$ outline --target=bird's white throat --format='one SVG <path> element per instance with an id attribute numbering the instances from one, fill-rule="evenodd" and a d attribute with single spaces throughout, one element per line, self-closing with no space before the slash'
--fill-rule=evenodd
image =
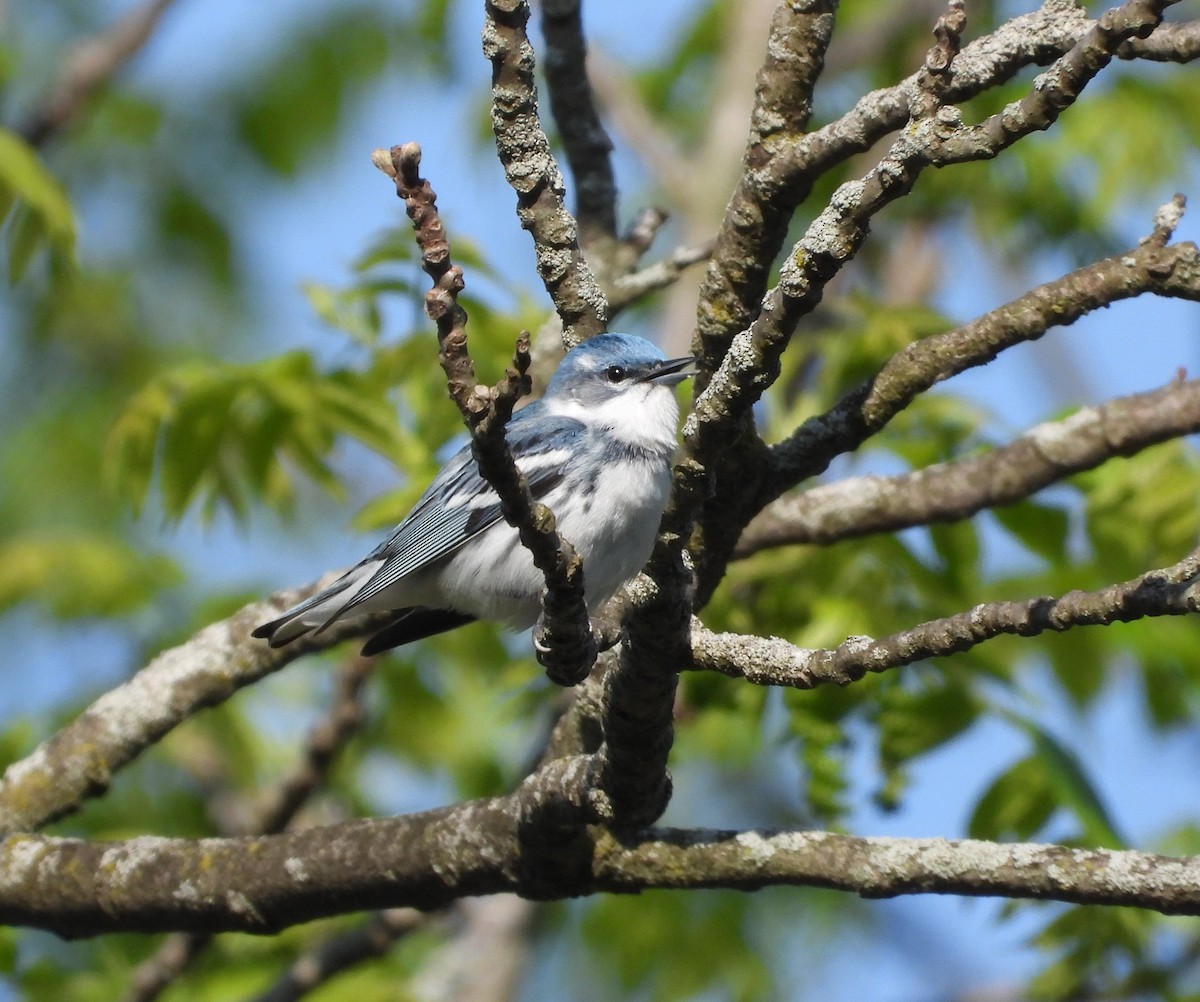
<path id="1" fill-rule="evenodd" d="M 548 413 L 577 420 L 590 427 L 607 429 L 617 440 L 636 449 L 666 455 L 673 453 L 676 446 L 676 431 L 678 420 L 678 407 L 673 389 L 666 386 L 643 382 L 596 405 L 586 405 L 575 399 L 547 398 L 545 402 Z"/>

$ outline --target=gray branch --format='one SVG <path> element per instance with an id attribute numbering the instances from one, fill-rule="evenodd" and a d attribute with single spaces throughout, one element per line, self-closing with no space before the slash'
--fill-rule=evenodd
<path id="1" fill-rule="evenodd" d="M 807 543 L 824 544 L 871 534 L 966 518 L 984 509 L 1011 504 L 1083 470 L 1092 469 L 1117 456 L 1130 456 L 1154 444 L 1200 431 L 1200 380 L 1178 380 L 1156 390 L 1115 399 L 1097 407 L 1083 408 L 1066 419 L 1042 423 L 1007 444 L 984 453 L 899 475 L 851 477 L 773 501 L 751 522 L 737 544 L 735 559 L 769 547 Z"/>
<path id="2" fill-rule="evenodd" d="M 386 621 L 386 616 L 365 617 L 350 623 L 335 623 L 317 638 L 307 636 L 276 650 L 251 637 L 251 630 L 337 579 L 336 571 L 309 586 L 277 592 L 266 601 L 249 604 L 227 619 L 212 624 L 181 645 L 161 653 L 131 679 L 103 695 L 76 718 L 23 759 L 9 765 L 0 781 L 0 833 L 29 832 L 78 809 L 86 799 L 104 794 L 114 774 L 183 721 L 200 710 L 221 703 L 243 687 L 266 677 L 298 658 L 368 632 Z"/>
<path id="3" fill-rule="evenodd" d="M 979 605 L 955 616 L 934 620 L 882 639 L 853 635 L 835 649 L 803 649 L 777 638 L 712 633 L 696 622 L 692 630 L 692 669 L 713 671 L 756 684 L 808 689 L 824 684 L 846 685 L 871 672 L 882 672 L 930 658 L 960 653 L 1001 635 L 1035 636 L 1047 631 L 1061 632 L 1079 626 L 1102 626 L 1150 617 L 1191 614 L 1200 607 L 1200 549 L 1176 564 L 1094 592 L 1074 591 L 1060 597 L 1040 597 L 1020 602 L 998 602 Z"/>

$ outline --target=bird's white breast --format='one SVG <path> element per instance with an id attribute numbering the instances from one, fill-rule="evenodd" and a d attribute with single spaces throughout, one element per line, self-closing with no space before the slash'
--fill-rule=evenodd
<path id="1" fill-rule="evenodd" d="M 570 542 L 583 559 L 585 586 L 589 608 L 596 609 L 640 569 L 650 555 L 670 486 L 670 462 L 675 446 L 675 429 L 678 413 L 673 393 L 666 387 L 645 383 L 597 407 L 585 408 L 570 400 L 546 404 L 556 414 L 573 417 L 612 439 L 612 449 L 604 448 L 605 461 L 594 461 L 584 477 L 567 475 L 542 500 L 555 513 L 560 534 Z M 502 522 L 481 533 L 448 561 L 438 583 L 447 605 L 520 628 L 531 626 L 539 613 L 543 578 L 512 528 Z M 565 457 L 564 472 L 581 469 Z"/>

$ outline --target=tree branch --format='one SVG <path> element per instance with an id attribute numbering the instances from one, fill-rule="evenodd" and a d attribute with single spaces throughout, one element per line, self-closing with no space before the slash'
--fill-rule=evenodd
<path id="1" fill-rule="evenodd" d="M 264 602 L 251 603 L 227 619 L 212 624 L 181 645 L 161 653 L 127 682 L 104 694 L 74 720 L 44 742 L 26 758 L 8 766 L 0 783 L 0 833 L 29 832 L 78 809 L 86 799 L 104 794 L 116 772 L 184 720 L 200 710 L 223 702 L 244 686 L 256 682 L 299 658 L 378 628 L 388 617 L 368 616 L 349 623 L 334 623 L 318 637 L 306 636 L 275 650 L 251 637 L 252 629 L 336 580 L 336 571 L 309 585 L 277 592 Z"/>
<path id="2" fill-rule="evenodd" d="M 1200 380 L 1177 380 L 1157 390 L 1118 398 L 1100 406 L 1081 409 L 1066 419 L 1040 424 L 1008 444 L 980 454 L 900 475 L 851 477 L 776 500 L 755 517 L 740 538 L 733 556 L 742 558 L 769 547 L 808 543 L 822 544 L 915 526 L 963 519 L 985 509 L 1013 503 L 1075 473 L 1096 467 L 1116 456 L 1128 456 L 1164 441 L 1200 431 Z"/>
<path id="3" fill-rule="evenodd" d="M 529 894 L 533 888 L 522 878 L 511 815 L 496 828 L 498 801 L 483 801 L 402 819 L 362 821 L 251 840 L 136 839 L 103 845 L 43 836 L 10 836 L 0 844 L 0 916 L 6 923 L 41 927 L 72 937 L 117 931 L 156 931 L 179 927 L 262 932 L 372 904 L 429 908 L 460 897 L 509 891 Z M 566 897 L 603 891 L 629 893 L 654 888 L 727 888 L 751 891 L 770 885 L 819 886 L 880 898 L 912 893 L 947 893 L 1143 907 L 1171 914 L 1200 914 L 1200 857 L 1177 858 L 1132 851 L 1090 850 L 1031 844 L 1002 845 L 971 840 L 865 838 L 810 831 L 718 831 L 662 829 L 621 840 L 601 834 L 585 870 L 537 890 L 542 897 Z"/>
<path id="4" fill-rule="evenodd" d="M 909 117 L 911 102 L 920 85 L 920 71 L 893 86 L 865 94 L 850 111 L 835 120 L 780 147 L 768 161 L 748 165 L 747 179 L 757 172 L 754 186 L 771 193 L 772 214 L 785 209 L 787 219 L 810 194 L 816 181 L 837 165 L 869 149 L 886 135 L 903 127 Z M 965 45 L 951 66 L 944 101 L 957 105 L 1007 81 L 1028 65 L 1046 65 L 1075 46 L 1096 24 L 1081 6 L 1048 0 L 1038 10 L 1011 19 L 992 32 Z M 698 333 L 710 364 L 716 365 L 735 334 L 747 327 L 757 314 L 766 286 L 766 270 L 749 272 L 739 267 L 722 271 L 732 282 L 710 271 L 700 309 Z M 1148 38 L 1130 38 L 1115 49 L 1118 57 L 1187 62 L 1200 56 L 1200 21 L 1183 24 L 1160 24 Z M 745 260 L 773 260 L 781 250 L 786 228 L 769 231 L 759 225 L 753 212 L 732 212 L 742 203 L 736 195 L 726 222 L 748 229 L 755 245 L 747 250 Z"/>
<path id="5" fill-rule="evenodd" d="M 696 621 L 692 631 L 693 670 L 713 671 L 757 684 L 809 689 L 826 683 L 845 685 L 862 678 L 867 672 L 881 672 L 923 660 L 962 652 L 1001 635 L 1035 636 L 1049 630 L 1060 632 L 1079 626 L 1107 625 L 1150 617 L 1190 614 L 1200 609 L 1200 548 L 1176 564 L 1094 592 L 1074 591 L 1058 598 L 1040 597 L 1024 601 L 982 604 L 954 616 L 934 620 L 879 640 L 855 635 L 835 649 L 803 649 L 776 638 L 711 633 Z"/>
<path id="6" fill-rule="evenodd" d="M 115 931 L 270 932 L 319 917 L 366 909 L 409 906 L 428 911 L 463 897 L 509 891 L 533 898 L 559 898 L 585 888 L 591 844 L 586 826 L 591 816 L 585 795 L 592 784 L 592 761 L 583 756 L 556 760 L 526 779 L 512 794 L 392 819 L 363 820 L 249 838 L 170 839 L 148 836 L 110 843 L 24 834 L 10 835 L 0 841 L 0 923 L 30 925 L 73 937 Z M 576 837 L 547 840 L 568 831 Z"/>
<path id="7" fill-rule="evenodd" d="M 255 997 L 254 1002 L 294 1002 L 338 975 L 366 961 L 385 955 L 395 942 L 426 923 L 426 914 L 411 908 L 394 908 L 377 912 L 362 926 L 320 943 L 314 948 L 299 955 L 281 979 L 268 990 Z"/>
<path id="8" fill-rule="evenodd" d="M 1135 248 L 1079 269 L 1044 285 L 952 331 L 918 341 L 900 351 L 874 376 L 843 397 L 830 411 L 808 420 L 786 440 L 771 448 L 770 469 L 759 498 L 765 504 L 793 485 L 824 470 L 834 456 L 854 450 L 932 385 L 973 367 L 989 362 L 1005 349 L 1038 338 L 1053 327 L 1067 325 L 1091 311 L 1146 292 L 1200 302 L 1200 250 L 1192 243 L 1165 246 L 1184 207 L 1181 195 L 1157 211 L 1154 232 Z"/>
<path id="9" fill-rule="evenodd" d="M 1106 13 L 1091 31 L 1037 80 L 1024 98 L 976 126 L 963 126 L 958 111 L 941 102 L 951 83 L 942 42 L 931 49 L 911 101 L 924 115 L 897 139 L 886 156 L 860 180 L 842 185 L 784 262 L 778 285 L 767 295 L 761 314 L 748 329 L 737 335 L 710 383 L 698 397 L 685 431 L 690 453 L 704 463 L 727 445 L 730 421 L 750 408 L 779 374 L 779 360 L 800 317 L 819 304 L 826 283 L 856 254 L 866 237 L 871 218 L 896 199 L 907 195 L 925 168 L 990 158 L 1032 132 L 1047 129 L 1109 61 L 1123 40 L 1151 31 L 1171 0 L 1133 0 Z M 935 100 L 921 105 L 924 92 Z"/>
<path id="10" fill-rule="evenodd" d="M 614 316 L 628 306 L 647 295 L 674 284 L 685 269 L 710 257 L 713 249 L 713 244 L 709 242 L 697 246 L 676 248 L 671 254 L 638 271 L 621 276 L 614 281 L 609 296 L 610 307 Z"/>
<path id="11" fill-rule="evenodd" d="M 20 127 L 20 133 L 31 146 L 41 146 L 79 114 L 86 102 L 112 78 L 118 70 L 144 46 L 173 0 L 148 0 L 144 4 L 130 11 L 107 29 L 77 45 L 62 61 L 62 70 L 49 95 Z"/>
<path id="12" fill-rule="evenodd" d="M 741 177 L 725 212 L 698 301 L 697 342 L 692 346 L 710 372 L 719 362 L 733 333 L 749 324 L 762 298 L 770 268 L 784 240 L 791 217 L 804 195 L 794 190 L 777 165 L 778 156 L 801 139 L 811 114 L 812 91 L 824 65 L 824 58 L 833 30 L 837 0 L 808 0 L 799 4 L 784 0 L 777 5 L 769 31 L 766 58 L 760 68 Z M 697 394 L 707 384 L 707 374 L 698 377 Z"/>
<path id="13" fill-rule="evenodd" d="M 1183 63 L 1190 62 L 1200 58 L 1200 21 L 1194 20 L 1186 23 L 1163 23 L 1149 36 L 1143 39 L 1131 39 L 1118 50 L 1118 56 L 1123 59 L 1144 59 L 1149 61 Z"/>
<path id="14" fill-rule="evenodd" d="M 600 789 L 607 800 L 598 809 L 601 817 L 619 826 L 640 827 L 655 821 L 669 801 L 672 783 L 666 766 L 673 737 L 672 717 L 676 685 L 676 666 L 689 663 L 688 628 L 691 612 L 691 571 L 682 552 L 689 534 L 691 513 L 708 492 L 703 471 L 694 460 L 677 469 L 672 497 L 660 529 L 659 540 L 642 580 L 632 590 L 635 596 L 628 625 L 628 643 L 622 646 L 616 665 L 606 674 L 603 713 L 604 744 L 600 752 Z M 791 137 L 807 123 L 811 93 L 832 28 L 832 3 L 793 5 L 782 1 L 776 8 L 769 35 L 767 59 L 759 75 L 746 164 L 750 164 L 775 137 Z M 749 267 L 742 241 L 726 260 L 712 259 L 709 275 L 730 267 Z M 724 428 L 726 445 L 745 424 L 736 413 Z M 757 438 L 748 429 L 746 447 L 730 451 L 755 460 L 761 455 L 750 446 Z M 769 198 L 746 209 L 746 213 L 770 214 Z M 740 231 L 736 227 L 724 234 L 727 244 Z M 722 253 L 721 237 L 717 238 L 716 253 Z M 694 412 L 685 426 L 694 425 Z M 786 227 L 786 218 L 775 221 Z"/>
<path id="15" fill-rule="evenodd" d="M 533 237 L 538 271 L 563 323 L 563 340 L 568 349 L 607 328 L 608 304 L 588 266 L 578 243 L 576 224 L 564 204 L 564 182 L 539 121 L 534 76 L 534 55 L 525 30 L 529 15 L 528 0 L 487 0 L 483 42 L 484 55 L 492 62 L 492 122 L 499 156 L 509 182 L 518 195 L 518 219 Z"/>
<path id="16" fill-rule="evenodd" d="M 389 155 L 377 150 L 373 160 L 395 181 L 398 195 L 404 199 L 422 252 L 422 265 L 435 284 L 426 297 L 426 313 L 437 323 L 441 362 L 450 390 L 471 435 L 473 453 L 481 475 L 496 491 L 506 523 L 517 529 L 521 541 L 545 579 L 543 609 L 534 633 L 534 648 L 550 679 L 560 685 L 575 685 L 589 674 L 598 652 L 585 603 L 583 562 L 569 542 L 558 535 L 554 513 L 534 499 L 509 449 L 503 432 L 518 399 L 528 391 L 529 335 L 524 332 L 518 340 L 513 366 L 494 388 L 478 382 L 467 348 L 466 315 L 456 297 L 463 287 L 462 270 L 451 263 L 448 240 L 436 208 L 436 197 L 427 180 L 419 177 L 420 146 L 412 143 L 392 148 Z"/>
<path id="17" fill-rule="evenodd" d="M 586 246 L 597 241 L 608 242 L 616 239 L 616 183 L 610 156 L 613 147 L 595 106 L 586 68 L 587 48 L 582 29 L 581 0 L 542 0 L 541 23 L 546 46 L 544 69 L 552 114 L 562 140 L 576 188 L 576 214 L 582 244 Z"/>
<path id="18" fill-rule="evenodd" d="M 1169 914 L 1200 914 L 1200 857 L 1165 857 L 1140 852 L 1078 849 L 1042 844 L 1002 844 L 972 840 L 866 838 L 807 831 L 697 831 L 665 829 L 648 832 L 644 840 L 623 844 L 612 841 L 604 844 L 596 866 L 598 887 L 612 892 L 633 892 L 648 888 L 725 888 L 750 891 L 773 885 L 814 886 L 848 891 L 869 898 L 888 898 L 906 894 L 958 894 L 1143 907 Z"/>

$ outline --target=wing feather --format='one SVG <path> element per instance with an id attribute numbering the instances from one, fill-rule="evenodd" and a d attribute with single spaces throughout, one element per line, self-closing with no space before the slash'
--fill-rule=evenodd
<path id="1" fill-rule="evenodd" d="M 382 561 L 375 573 L 329 621 L 336 619 L 353 607 L 373 597 L 403 577 L 426 568 L 502 519 L 499 497 L 480 475 L 469 446 L 465 446 L 449 461 L 396 530 L 362 562 Z M 506 429 L 508 441 L 535 500 L 544 497 L 562 478 L 562 467 L 586 427 L 574 418 L 546 415 L 537 402 L 517 413 Z"/>

